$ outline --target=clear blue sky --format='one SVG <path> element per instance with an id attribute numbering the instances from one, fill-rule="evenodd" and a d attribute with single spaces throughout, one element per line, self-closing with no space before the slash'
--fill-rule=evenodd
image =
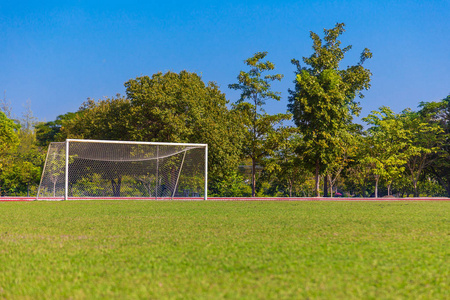
<path id="1" fill-rule="evenodd" d="M 125 93 L 124 84 L 128 79 L 159 72 L 187 70 L 201 74 L 205 81 L 215 81 L 233 103 L 238 97 L 237 92 L 228 89 L 228 84 L 234 83 L 240 70 L 245 68 L 243 61 L 258 51 L 269 51 L 268 59 L 275 63 L 277 72 L 285 75 L 282 82 L 273 86 L 274 90 L 282 92 L 283 100 L 267 105 L 267 112 L 274 113 L 286 111 L 288 89 L 293 87 L 295 67 L 289 62 L 293 58 L 299 59 L 312 53 L 309 31 L 313 31 L 323 36 L 323 28 L 331 28 L 338 22 L 345 22 L 347 31 L 342 37 L 343 45 L 353 44 L 345 65 L 356 63 L 362 50 L 367 46 L 375 56 L 365 64 L 373 72 L 372 87 L 361 102 L 363 108 L 362 116 L 383 105 L 389 106 L 397 113 L 407 107 L 415 109 L 420 101 L 435 101 L 446 97 L 450 91 L 450 1 L 311 1 L 94 1 L 18 1 L 0 0 L 0 90 L 12 104 L 14 114 L 20 117 L 27 101 L 31 101 L 31 110 L 40 121 L 52 121 L 58 115 L 77 110 L 88 97 L 98 99 Z"/>

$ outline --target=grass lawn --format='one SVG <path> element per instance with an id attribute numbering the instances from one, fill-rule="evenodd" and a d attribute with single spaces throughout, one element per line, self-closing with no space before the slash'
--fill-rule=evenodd
<path id="1" fill-rule="evenodd" d="M 444 202 L 256 202 L 224 202 L 88 201 L 0 203 L 0 299 L 135 299 L 303 299 L 450 299 L 450 202 Z"/>

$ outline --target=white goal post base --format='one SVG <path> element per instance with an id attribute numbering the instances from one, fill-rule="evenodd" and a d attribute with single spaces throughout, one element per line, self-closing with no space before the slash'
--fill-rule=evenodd
<path id="1" fill-rule="evenodd" d="M 50 143 L 37 195 L 37 200 L 42 199 L 108 199 L 148 199 L 201 198 L 207 201 L 208 173 L 208 144 L 139 142 L 127 141 L 94 140 L 68 139 L 64 142 Z"/>

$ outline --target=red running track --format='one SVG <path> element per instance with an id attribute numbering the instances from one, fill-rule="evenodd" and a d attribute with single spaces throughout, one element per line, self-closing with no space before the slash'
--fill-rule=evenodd
<path id="1" fill-rule="evenodd" d="M 450 201 L 450 198 L 444 197 L 429 197 L 407 198 L 345 198 L 313 197 L 253 197 L 255 198 L 247 197 L 209 197 L 207 201 Z M 101 198 L 75 198 L 75 197 L 68 200 L 155 200 L 155 198 L 142 197 L 130 198 L 121 197 Z M 13 201 L 33 201 L 37 199 L 34 197 L 0 197 L 0 202 Z M 181 197 L 175 197 L 173 200 L 184 201 L 203 201 L 203 198 Z M 57 201 L 64 200 L 61 198 L 41 198 L 38 200 Z M 169 196 L 168 198 L 158 198 L 157 201 L 161 201 L 172 200 Z"/>

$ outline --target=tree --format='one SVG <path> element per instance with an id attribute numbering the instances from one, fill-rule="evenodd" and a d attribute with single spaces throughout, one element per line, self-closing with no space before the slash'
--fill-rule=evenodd
<path id="1" fill-rule="evenodd" d="M 20 120 L 21 125 L 18 132 L 20 141 L 15 156 L 15 161 L 14 166 L 16 170 L 15 175 L 17 185 L 16 189 L 20 190 L 22 194 L 26 192 L 28 197 L 30 193 L 30 184 L 35 186 L 38 184 L 40 177 L 45 155 L 43 150 L 36 143 L 36 133 L 37 119 L 33 114 L 31 107 L 31 102 L 28 100 L 24 106 L 24 111 Z"/>
<path id="2" fill-rule="evenodd" d="M 13 163 L 13 155 L 16 151 L 19 144 L 19 137 L 17 131 L 20 127 L 20 125 L 16 124 L 13 120 L 9 119 L 4 113 L 0 111 L 0 196 L 6 185 L 8 186 L 7 182 L 10 174 L 12 173 Z"/>
<path id="3" fill-rule="evenodd" d="M 381 178 L 385 179 L 387 183 L 388 195 L 390 195 L 392 184 L 394 180 L 399 178 L 404 170 L 407 157 L 405 152 L 408 147 L 408 143 L 405 138 L 408 134 L 405 128 L 404 118 L 400 115 L 395 114 L 389 107 L 382 106 L 379 111 L 374 111 L 362 120 L 368 123 L 367 124 L 372 126 L 368 130 L 368 134 L 365 140 L 366 142 L 364 161 L 370 165 L 372 173 L 375 179 L 375 197 L 378 197 L 378 185 Z"/>
<path id="4" fill-rule="evenodd" d="M 302 142 L 301 136 L 292 127 L 293 131 L 285 143 L 283 143 L 276 152 L 265 160 L 265 171 L 271 181 L 272 188 L 277 192 L 281 191 L 284 196 L 292 197 L 298 190 L 299 185 L 307 181 L 310 174 L 305 168 L 304 164 L 302 164 L 302 154 L 297 153 L 297 149 Z"/>
<path id="5" fill-rule="evenodd" d="M 6 99 L 6 91 L 4 91 L 4 96 L 2 100 L 0 100 L 0 111 L 1 111 L 5 114 L 7 118 L 11 119 L 13 118 L 12 115 L 11 101 Z"/>
<path id="6" fill-rule="evenodd" d="M 363 120 L 372 126 L 369 130 L 370 134 L 369 138 L 370 146 L 367 155 L 367 160 L 374 164 L 373 171 L 375 176 L 376 184 L 381 176 L 386 180 L 389 194 L 392 183 L 395 179 L 399 178 L 405 169 L 409 175 L 415 198 L 419 196 L 419 181 L 424 171 L 436 158 L 434 155 L 439 152 L 439 146 L 443 143 L 445 136 L 441 127 L 436 123 L 428 123 L 419 113 L 406 109 L 400 114 L 395 114 L 387 107 L 381 107 L 379 112 L 375 111 Z"/>
<path id="7" fill-rule="evenodd" d="M 63 115 L 59 115 L 56 120 L 44 123 L 39 123 L 35 126 L 36 132 L 36 142 L 38 146 L 47 147 L 52 142 L 56 142 L 65 140 L 66 136 L 61 131 L 65 123 L 69 121 L 74 118 L 78 113 L 69 112 Z"/>
<path id="8" fill-rule="evenodd" d="M 423 120 L 430 124 L 438 125 L 442 130 L 440 134 L 439 144 L 437 146 L 439 149 L 436 153 L 432 154 L 432 160 L 426 169 L 427 174 L 436 179 L 443 188 L 445 188 L 448 197 L 450 197 L 450 95 L 438 102 L 422 102 L 420 105 L 420 109 L 419 114 Z"/>
<path id="9" fill-rule="evenodd" d="M 242 91 L 240 98 L 236 103 L 235 109 L 241 113 L 243 123 L 246 129 L 244 146 L 244 156 L 251 159 L 252 167 L 251 179 L 252 193 L 253 198 L 256 194 L 256 166 L 261 163 L 264 158 L 274 153 L 289 133 L 287 128 L 282 126 L 283 122 L 291 118 L 289 114 L 280 114 L 270 115 L 265 112 L 263 107 L 265 104 L 266 100 L 280 100 L 280 93 L 271 91 L 271 81 L 280 81 L 284 76 L 280 74 L 268 75 L 263 75 L 263 73 L 272 71 L 275 67 L 273 63 L 269 61 L 263 61 L 268 52 L 258 52 L 243 62 L 251 68 L 248 72 L 240 71 L 237 78 L 239 83 L 230 84 L 228 88 Z"/>
<path id="10" fill-rule="evenodd" d="M 229 176 L 234 176 L 240 160 L 243 138 L 243 128 L 236 111 L 227 109 L 228 101 L 215 83 L 211 82 L 205 84 L 199 75 L 185 71 L 178 73 L 171 72 L 154 74 L 152 77 L 144 76 L 132 79 L 125 83 L 127 98 L 130 102 L 132 131 L 131 136 L 132 140 L 173 142 L 207 143 L 209 148 L 209 161 L 208 166 L 210 188 L 212 193 L 216 193 L 215 186 Z"/>
<path id="11" fill-rule="evenodd" d="M 216 193 L 215 186 L 230 176 L 234 176 L 241 156 L 241 148 L 243 132 L 243 127 L 239 121 L 237 112 L 228 109 L 225 95 L 220 91 L 215 83 L 205 84 L 199 75 L 185 71 L 178 73 L 171 72 L 155 74 L 151 77 L 143 76 L 131 79 L 125 83 L 126 91 L 126 98 L 119 95 L 115 98 L 96 101 L 89 99 L 81 107 L 73 118 L 61 122 L 61 128 L 59 133 L 61 137 L 98 139 L 158 142 L 200 143 L 207 143 L 209 147 L 209 185 L 212 193 Z"/>
<path id="12" fill-rule="evenodd" d="M 14 148 L 18 145 L 19 141 L 17 130 L 19 130 L 20 126 L 10 119 L 2 112 L 0 112 L 0 153 L 5 153 Z"/>
<path id="13" fill-rule="evenodd" d="M 242 175 L 236 170 L 228 175 L 228 176 L 217 181 L 214 185 L 214 194 L 211 196 L 230 197 L 247 197 L 251 195 L 251 188 L 246 184 Z"/>
<path id="14" fill-rule="evenodd" d="M 433 161 L 437 160 L 439 156 L 437 155 L 440 151 L 440 146 L 442 146 L 449 137 L 445 135 L 445 131 L 440 127 L 438 123 L 430 123 L 423 119 L 419 113 L 408 111 L 410 110 L 405 110 L 403 114 L 405 122 L 406 137 L 408 138 L 408 146 L 405 152 L 407 156 L 406 164 L 406 168 L 410 176 L 411 182 L 414 189 L 414 196 L 418 198 L 419 194 L 418 182 L 421 176 L 426 169 L 432 165 Z"/>
<path id="15" fill-rule="evenodd" d="M 348 167 L 344 171 L 345 184 L 346 188 L 350 193 L 366 197 L 367 191 L 371 189 L 369 178 L 371 175 L 371 164 L 364 159 L 365 157 L 364 145 L 362 141 L 358 141 L 358 148 L 357 152 L 353 161 L 349 163 Z M 364 139 L 361 136 L 360 139 Z"/>
<path id="16" fill-rule="evenodd" d="M 33 114 L 31 107 L 31 103 L 29 99 L 24 107 L 25 111 L 24 111 L 20 120 L 20 130 L 18 131 L 20 140 L 20 152 L 24 153 L 30 151 L 33 146 L 34 146 L 36 139 L 35 131 L 35 127 L 37 123 L 37 118 Z"/>
<path id="17" fill-rule="evenodd" d="M 333 189 L 336 185 L 338 181 L 341 177 L 342 172 L 355 158 L 358 147 L 358 138 L 361 133 L 362 126 L 353 123 L 353 126 L 349 126 L 349 131 L 344 131 L 340 132 L 339 141 L 339 147 L 337 150 L 337 154 L 334 160 L 329 163 L 325 171 L 326 177 L 325 175 L 324 181 L 328 181 L 330 188 L 331 193 L 330 193 L 333 198 Z M 324 194 L 326 191 L 324 188 Z"/>
<path id="18" fill-rule="evenodd" d="M 361 54 L 359 63 L 341 70 L 339 65 L 347 51 L 351 49 L 351 45 L 341 49 L 341 42 L 337 39 L 344 31 L 344 23 L 339 23 L 332 29 L 324 29 L 324 43 L 317 34 L 311 32 L 314 53 L 309 57 L 302 57 L 306 67 L 301 67 L 298 60 L 293 59 L 292 63 L 297 67 L 295 83 L 295 90 L 290 90 L 289 103 L 289 109 L 294 117 L 294 121 L 302 135 L 305 142 L 302 152 L 304 152 L 306 161 L 315 172 L 316 195 L 320 197 L 319 190 L 320 175 L 326 170 L 328 164 L 334 160 L 338 154 L 340 132 L 345 131 L 351 123 L 353 114 L 358 115 L 360 111 L 359 103 L 355 99 L 356 95 L 363 99 L 362 90 L 370 88 L 370 83 L 371 72 L 362 66 L 365 60 L 372 57 L 370 50 L 366 48 Z"/>
<path id="19" fill-rule="evenodd" d="M 57 134 L 60 139 L 71 138 L 97 139 L 112 140 L 131 140 L 131 133 L 134 127 L 130 124 L 131 112 L 130 101 L 118 95 L 114 98 L 107 98 L 97 101 L 90 99 L 83 103 L 77 112 L 73 114 L 71 113 L 63 115 L 60 124 L 60 132 Z"/>
<path id="20" fill-rule="evenodd" d="M 0 193 L 6 191 L 22 195 L 29 195 L 30 191 L 30 184 L 32 184 L 35 188 L 39 180 L 44 156 L 41 149 L 35 145 L 36 139 L 35 128 L 36 120 L 30 108 L 30 102 L 27 102 L 23 116 L 20 120 L 14 121 L 8 118 L 4 113 L 0 112 Z"/>

